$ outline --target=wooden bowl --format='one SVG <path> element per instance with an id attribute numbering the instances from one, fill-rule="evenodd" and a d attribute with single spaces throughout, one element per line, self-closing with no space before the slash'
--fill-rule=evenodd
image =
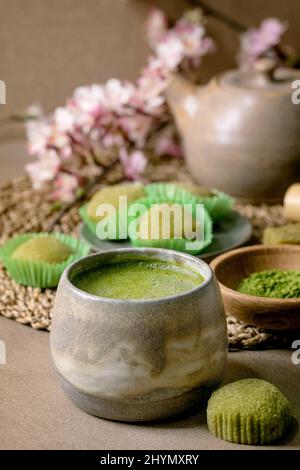
<path id="1" fill-rule="evenodd" d="M 223 297 L 226 313 L 235 317 L 250 325 L 254 325 L 265 329 L 280 330 L 300 330 L 300 299 L 278 299 L 254 296 L 239 293 L 237 289 L 241 281 L 252 273 L 269 269 L 296 270 L 300 270 L 300 246 L 292 245 L 276 245 L 270 246 L 257 245 L 236 249 L 219 256 L 212 261 L 211 265 L 219 282 Z"/>

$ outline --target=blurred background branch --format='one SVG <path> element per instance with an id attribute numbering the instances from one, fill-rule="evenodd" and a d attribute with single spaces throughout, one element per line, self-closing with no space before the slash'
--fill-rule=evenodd
<path id="1" fill-rule="evenodd" d="M 202 8 L 204 15 L 212 17 L 226 25 L 237 32 L 241 33 L 247 30 L 247 26 L 225 14 L 216 8 L 211 6 L 205 2 L 201 0 L 187 0 L 191 5 Z"/>

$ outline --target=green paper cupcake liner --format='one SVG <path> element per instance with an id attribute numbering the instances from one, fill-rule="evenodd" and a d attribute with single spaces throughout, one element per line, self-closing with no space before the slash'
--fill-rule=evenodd
<path id="1" fill-rule="evenodd" d="M 228 195 L 218 190 L 212 190 L 214 195 L 211 197 L 202 197 L 204 198 L 199 197 L 198 200 L 202 202 L 209 213 L 213 221 L 216 222 L 226 217 L 227 214 L 233 209 L 234 203 L 234 199 Z"/>
<path id="2" fill-rule="evenodd" d="M 74 261 L 87 255 L 90 251 L 89 245 L 84 242 L 60 233 L 27 233 L 13 238 L 7 241 L 0 249 L 0 257 L 5 267 L 13 279 L 18 283 L 27 286 L 42 288 L 57 287 L 61 276 L 65 268 Z M 12 255 L 17 248 L 29 239 L 46 236 L 55 237 L 70 248 L 74 253 L 65 261 L 61 263 L 57 263 L 53 264 L 40 261 L 33 261 L 12 259 Z"/>
<path id="3" fill-rule="evenodd" d="M 194 195 L 190 192 L 185 189 L 180 187 L 175 184 L 169 183 L 152 183 L 145 186 L 145 190 L 149 198 L 159 200 L 162 202 L 168 201 L 171 202 L 175 202 L 183 204 L 186 203 L 194 203 L 198 202 L 198 197 Z"/>
<path id="4" fill-rule="evenodd" d="M 138 247 L 147 247 L 166 248 L 193 254 L 200 254 L 207 246 L 211 244 L 213 238 L 212 225 L 212 221 L 207 211 L 204 206 L 204 240 L 203 245 L 200 249 L 196 244 L 196 241 L 184 239 L 170 239 L 148 240 L 135 238 L 129 235 L 130 240 L 133 246 Z M 174 203 L 173 201 L 164 200 L 162 201 L 160 197 L 156 198 L 152 198 L 148 197 L 134 202 L 144 205 L 144 210 L 140 212 L 139 217 L 140 218 L 146 210 L 150 209 L 153 204 L 167 203 L 169 202 Z M 191 207 L 191 211 L 193 215 L 196 213 L 196 203 L 192 204 L 190 201 Z M 178 200 L 174 202 L 176 203 L 181 204 Z M 181 203 L 182 205 L 188 203 Z M 189 245 L 187 248 L 187 242 Z"/>
<path id="5" fill-rule="evenodd" d="M 218 190 L 212 189 L 213 196 L 197 196 L 185 189 L 177 186 L 171 183 L 153 183 L 146 186 L 145 190 L 149 197 L 157 199 L 162 202 L 166 201 L 182 203 L 203 203 L 206 209 L 214 222 L 218 221 L 223 218 L 232 210 L 234 202 L 233 198 Z"/>

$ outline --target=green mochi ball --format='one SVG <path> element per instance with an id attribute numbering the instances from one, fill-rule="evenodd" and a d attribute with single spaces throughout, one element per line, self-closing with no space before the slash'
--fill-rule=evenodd
<path id="1" fill-rule="evenodd" d="M 18 260 L 37 261 L 53 264 L 57 263 L 61 263 L 67 260 L 74 252 L 64 243 L 54 237 L 48 236 L 40 237 L 32 238 L 23 243 L 14 251 L 12 255 L 12 259 Z"/>
<path id="2" fill-rule="evenodd" d="M 209 430 L 218 438 L 235 443 L 256 445 L 267 444 L 280 438 L 285 434 L 290 424 L 291 418 L 290 412 L 291 408 L 289 401 L 281 392 L 278 388 L 266 381 L 258 379 L 245 379 L 234 382 L 223 387 L 214 392 L 208 402 L 207 415 L 207 422 Z"/>
<path id="3" fill-rule="evenodd" d="M 184 223 L 186 223 L 188 228 L 190 231 L 186 234 L 188 239 L 194 239 L 195 237 L 196 230 L 199 229 L 191 212 L 184 213 L 184 207 L 178 204 L 174 204 L 166 202 L 166 203 L 155 204 L 146 211 L 141 217 L 139 221 L 137 238 L 143 240 L 151 240 L 152 233 L 156 233 L 157 237 L 156 240 L 163 240 L 167 235 L 170 240 L 176 237 L 181 239 L 185 238 L 184 229 Z M 174 212 L 171 208 L 177 209 L 177 217 L 175 217 Z"/>
<path id="4" fill-rule="evenodd" d="M 143 184 L 138 182 L 134 183 L 122 184 L 118 184 L 106 187 L 96 192 L 89 202 L 87 206 L 87 215 L 93 222 L 97 222 L 101 221 L 102 217 L 97 215 L 97 211 L 98 207 L 102 204 L 111 204 L 117 212 L 119 208 L 119 198 L 126 195 L 128 204 L 133 201 L 141 198 L 146 195 Z"/>

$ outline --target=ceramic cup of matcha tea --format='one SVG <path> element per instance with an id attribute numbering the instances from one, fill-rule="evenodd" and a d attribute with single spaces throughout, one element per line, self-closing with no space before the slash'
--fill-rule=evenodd
<path id="1" fill-rule="evenodd" d="M 89 413 L 105 418 L 123 421 L 146 421 L 160 419 L 181 413 L 196 404 L 200 406 L 201 398 L 222 381 L 227 358 L 227 336 L 224 310 L 220 291 L 211 268 L 202 260 L 186 254 L 164 249 L 140 248 L 126 248 L 93 254 L 75 262 L 66 269 L 61 278 L 56 296 L 51 333 L 51 351 L 57 373 L 64 391 L 77 406 Z"/>

